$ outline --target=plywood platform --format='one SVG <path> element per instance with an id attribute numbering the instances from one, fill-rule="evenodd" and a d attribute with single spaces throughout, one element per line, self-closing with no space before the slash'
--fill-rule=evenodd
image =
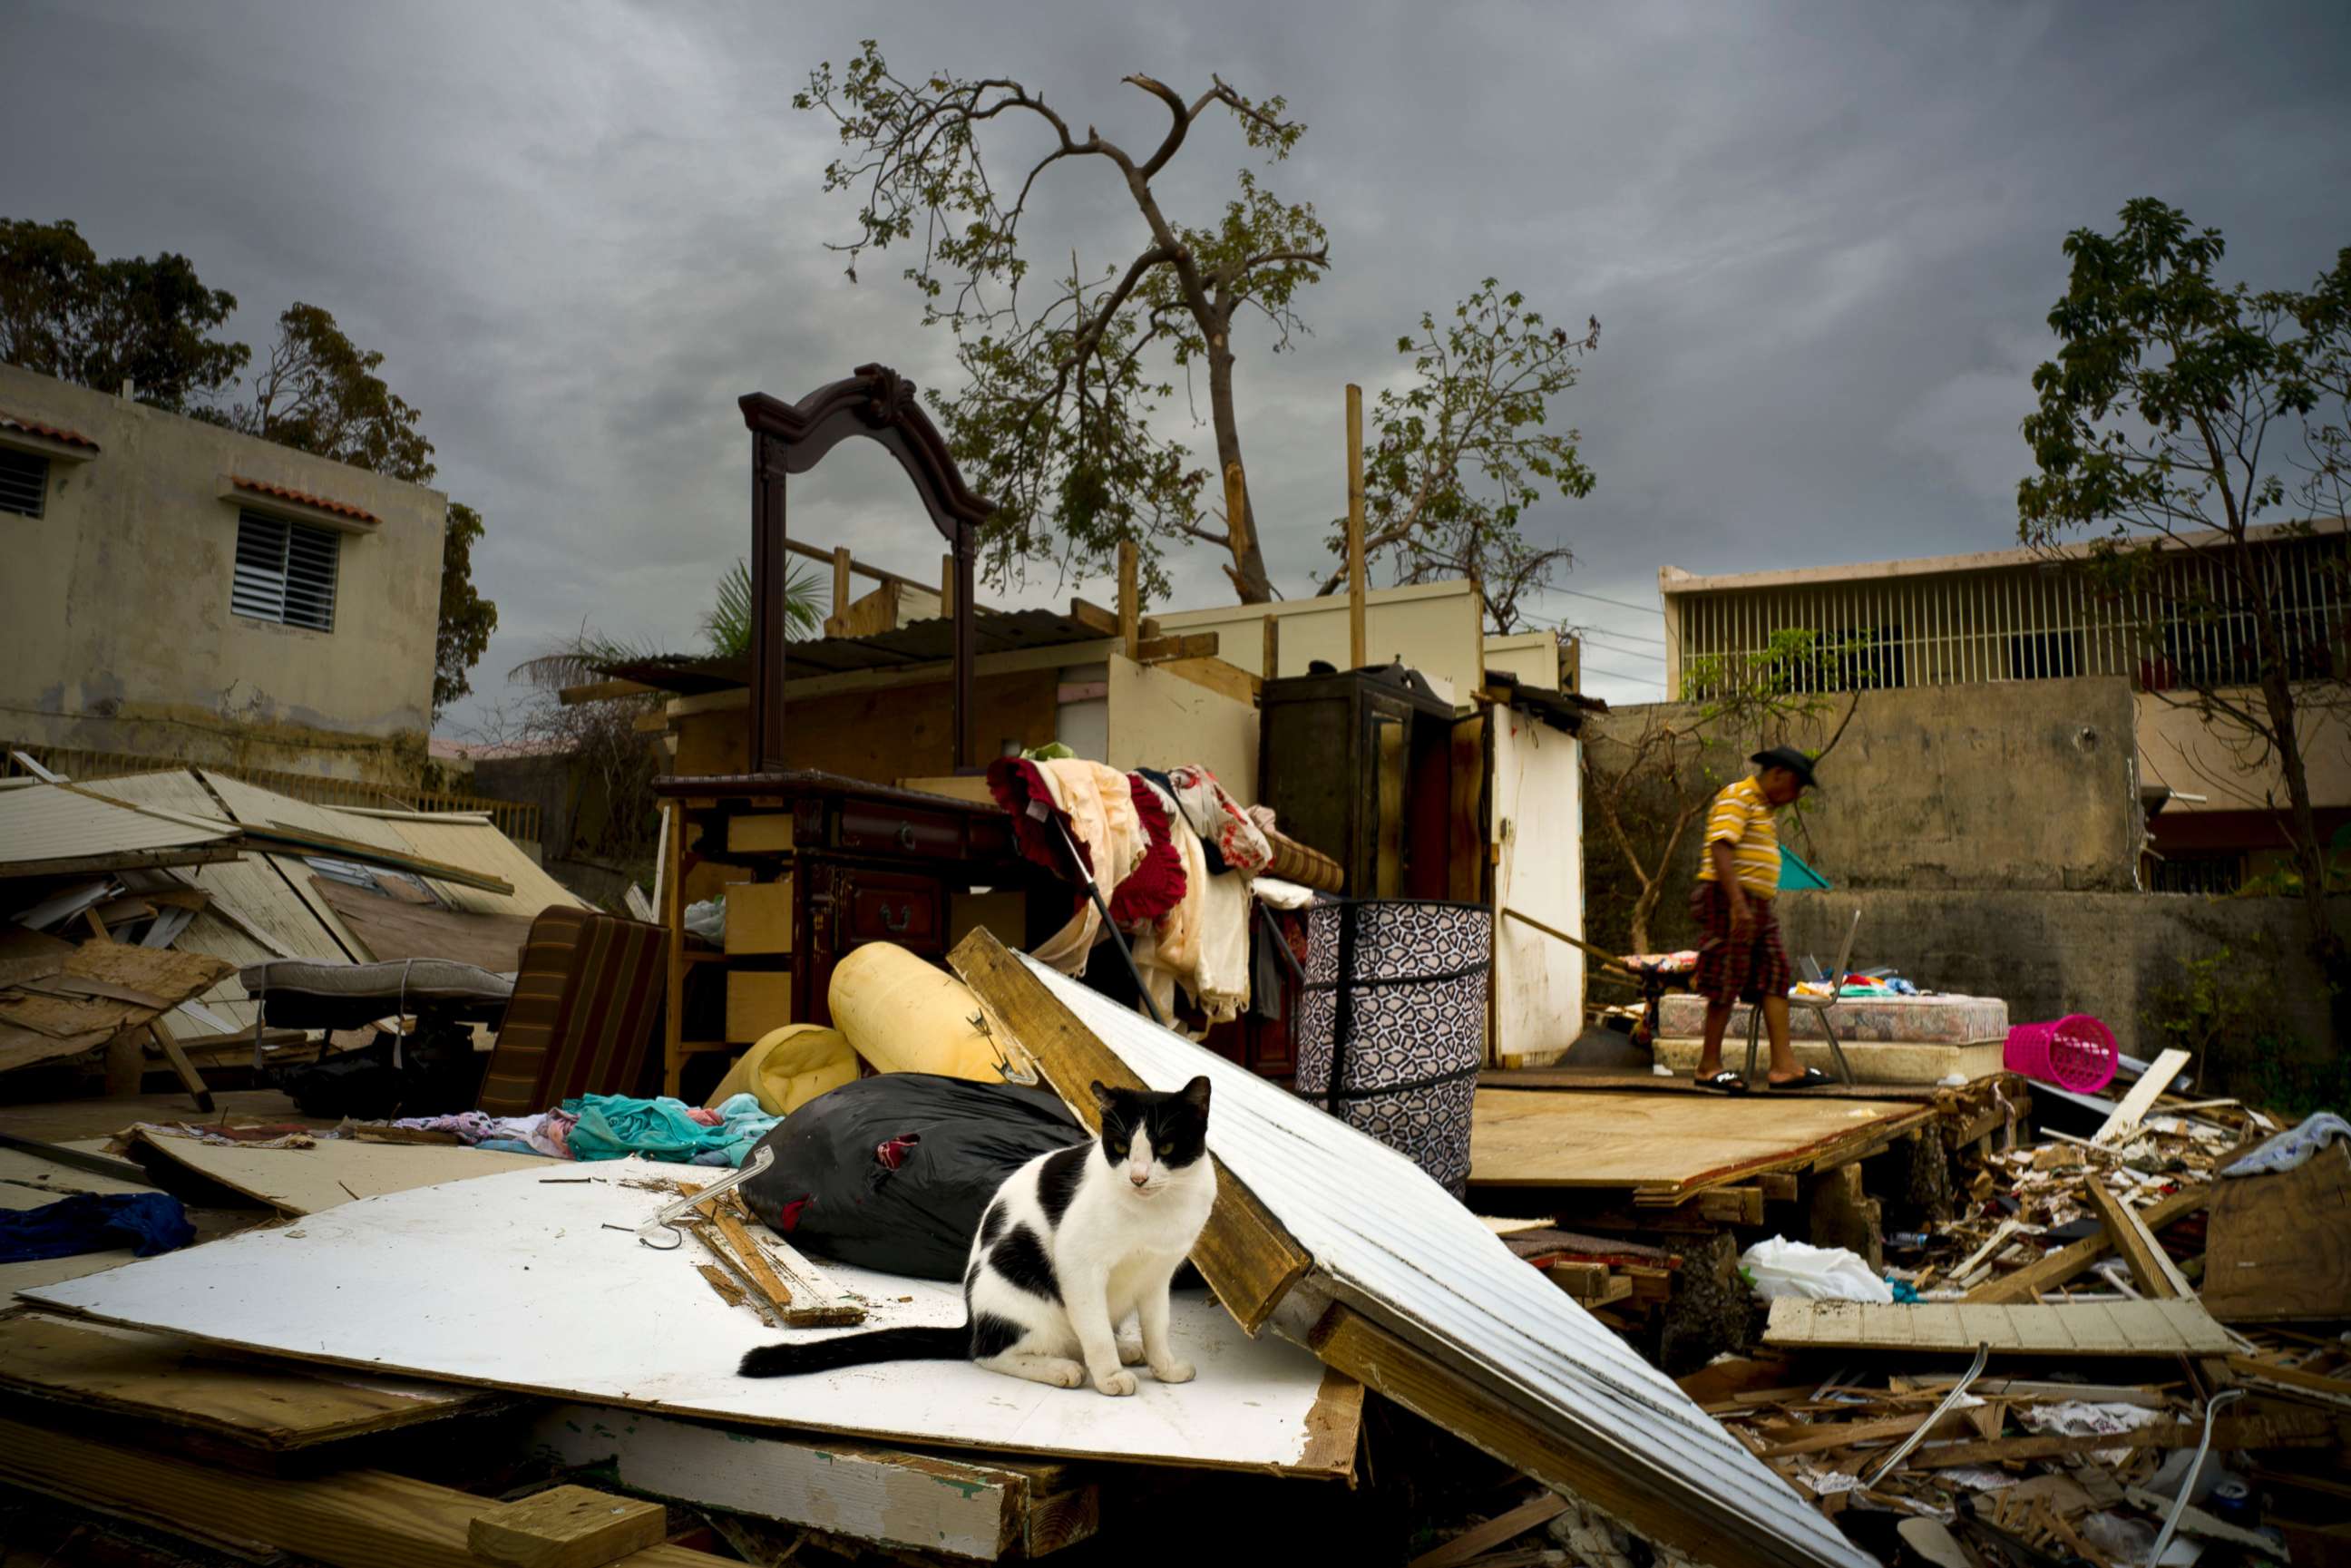
<path id="1" fill-rule="evenodd" d="M 1665 1095 L 1618 1090 L 1570 1093 L 1479 1089 L 1473 1112 L 1471 1187 L 1631 1188 L 1639 1197 L 1668 1199 L 1768 1171 L 1796 1170 L 1842 1164 L 1932 1117 L 1932 1110 L 1907 1103 L 1759 1092 L 1738 1099 L 1708 1093 Z"/>

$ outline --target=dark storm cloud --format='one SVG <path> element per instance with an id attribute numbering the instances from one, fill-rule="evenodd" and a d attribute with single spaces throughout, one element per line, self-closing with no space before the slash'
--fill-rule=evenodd
<path id="1" fill-rule="evenodd" d="M 2351 27 L 2341 6 L 1823 6 L 892 5 L 858 25 L 816 6 L 39 5 L 7 6 L 10 43 L 49 68 L 16 76 L 0 114 L 12 159 L 0 213 L 76 219 L 104 254 L 181 249 L 244 303 L 238 332 L 258 345 L 293 298 L 329 308 L 426 415 L 446 488 L 491 521 L 475 569 L 503 622 L 475 684 L 495 703 L 505 668 L 585 621 L 610 633 L 686 647 L 715 578 L 747 547 L 745 444 L 733 400 L 754 387 L 789 396 L 872 358 L 939 385 L 953 363 L 885 256 L 851 284 L 821 243 L 849 231 L 850 208 L 819 191 L 831 127 L 788 100 L 817 59 L 846 57 L 871 29 L 900 68 L 1016 74 L 1106 134 L 1148 144 L 1161 120 L 1120 76 L 1139 69 L 1194 91 L 1215 71 L 1252 94 L 1284 93 L 1311 131 L 1270 183 L 1330 225 L 1336 269 L 1304 302 L 1314 332 L 1278 357 L 1256 328 L 1238 342 L 1244 442 L 1279 582 L 1305 592 L 1341 497 L 1341 385 L 1395 383 L 1394 338 L 1494 274 L 1561 323 L 1599 316 L 1604 345 L 1555 418 L 1581 428 L 1599 488 L 1531 521 L 1580 553 L 1570 588 L 1646 604 L 1661 563 L 1708 572 L 2000 547 L 2011 541 L 2021 418 L 2063 275 L 2062 235 L 2152 193 L 2228 232 L 2231 276 L 2300 284 L 2351 238 L 2351 102 L 2339 82 Z M 794 491 L 795 532 L 927 577 L 940 550 L 885 457 L 853 446 Z M 1096 175 L 1053 190 L 1037 235 L 1095 267 L 1123 259 L 1139 223 Z M 1604 695 L 1653 693 L 1656 617 L 1563 595 L 1541 607 L 1621 646 L 1588 654 Z M 1166 194 L 1178 217 L 1205 222 L 1245 154 L 1220 126 L 1188 147 Z M 1180 601 L 1222 597 L 1216 562 L 1195 551 L 1178 568 Z"/>

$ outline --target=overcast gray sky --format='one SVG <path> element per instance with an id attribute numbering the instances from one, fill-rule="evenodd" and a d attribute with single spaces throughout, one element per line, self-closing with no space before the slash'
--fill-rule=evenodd
<path id="1" fill-rule="evenodd" d="M 1342 385 L 1394 381 L 1395 336 L 1494 274 L 1557 321 L 1602 320 L 1603 346 L 1552 418 L 1581 429 L 1597 488 L 1533 517 L 1531 532 L 1572 546 L 1579 565 L 1542 613 L 1591 629 L 1589 689 L 1620 700 L 1658 695 L 1659 628 L 1652 605 L 1658 566 L 1724 571 L 2008 546 L 2029 382 L 2063 278 L 2062 236 L 2149 193 L 2227 233 L 2230 271 L 2260 286 L 2305 285 L 2351 237 L 2351 8 L 2341 5 L 1742 5 L 926 4 L 884 5 L 0 2 L 0 31 L 18 64 L 0 101 L 0 214 L 76 220 L 102 255 L 180 250 L 243 304 L 236 332 L 258 349 L 290 300 L 327 307 L 424 415 L 446 489 L 487 516 L 475 580 L 500 605 L 501 630 L 444 734 L 461 734 L 503 697 L 505 670 L 579 625 L 686 649 L 715 580 L 747 546 L 747 446 L 734 400 L 755 388 L 789 398 L 872 360 L 935 385 L 954 375 L 947 343 L 885 260 L 852 285 L 821 243 L 850 232 L 851 205 L 820 191 L 831 130 L 789 101 L 819 59 L 843 60 L 872 32 L 900 70 L 1015 75 L 1103 134 L 1149 144 L 1165 113 L 1118 78 L 1141 70 L 1192 95 L 1216 72 L 1250 95 L 1283 94 L 1311 130 L 1271 188 L 1319 209 L 1336 266 L 1302 305 L 1314 334 L 1277 358 L 1261 330 L 1238 335 L 1244 447 L 1278 582 L 1303 593 L 1343 494 Z M 853 443 L 793 490 L 793 534 L 928 578 L 940 547 L 880 449 Z M 1133 246 L 1141 221 L 1093 174 L 1060 191 L 1035 237 L 1100 266 Z M 1246 153 L 1223 130 L 1190 142 L 1166 197 L 1178 219 L 1207 222 Z M 1196 549 L 1177 567 L 1179 605 L 1228 598 L 1215 558 Z M 1012 598 L 1043 603 L 1078 590 L 1046 575 Z"/>

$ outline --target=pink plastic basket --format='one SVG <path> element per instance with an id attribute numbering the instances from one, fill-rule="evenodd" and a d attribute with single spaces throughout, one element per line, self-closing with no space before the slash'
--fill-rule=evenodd
<path id="1" fill-rule="evenodd" d="M 2012 1026 L 2005 1043 L 2003 1061 L 2007 1070 L 2080 1093 L 2095 1093 L 2107 1086 L 2117 1071 L 2119 1053 L 2114 1035 L 2096 1019 L 2076 1013 L 2053 1022 Z"/>

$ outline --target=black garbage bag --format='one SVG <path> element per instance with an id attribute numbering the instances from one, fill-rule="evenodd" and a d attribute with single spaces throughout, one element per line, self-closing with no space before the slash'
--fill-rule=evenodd
<path id="1" fill-rule="evenodd" d="M 1092 1136 L 1050 1092 L 926 1074 L 892 1073 L 855 1081 L 800 1106 L 758 1145 L 774 1150 L 774 1165 L 742 1186 L 742 1197 L 757 1218 L 808 1252 L 881 1271 L 946 1281 L 961 1281 L 980 1216 L 1004 1178 L 1029 1160 Z"/>

